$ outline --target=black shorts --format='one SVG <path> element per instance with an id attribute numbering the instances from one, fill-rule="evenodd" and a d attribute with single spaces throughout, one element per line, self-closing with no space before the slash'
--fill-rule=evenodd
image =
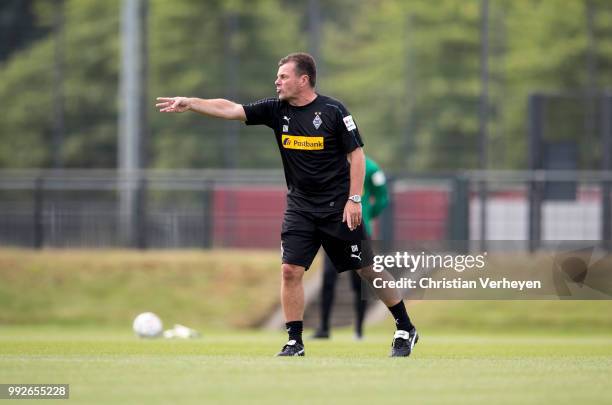
<path id="1" fill-rule="evenodd" d="M 373 256 L 370 244 L 363 224 L 359 225 L 355 230 L 351 231 L 346 223 L 342 221 L 343 211 L 328 213 L 313 213 L 304 211 L 286 210 L 282 227 L 281 240 L 282 263 L 303 266 L 308 270 L 321 245 L 338 271 L 356 270 L 373 264 Z"/>

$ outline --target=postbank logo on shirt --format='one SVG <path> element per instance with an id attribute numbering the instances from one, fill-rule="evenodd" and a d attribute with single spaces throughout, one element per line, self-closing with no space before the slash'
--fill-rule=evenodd
<path id="1" fill-rule="evenodd" d="M 324 137 L 320 136 L 299 136 L 295 135 L 283 134 L 282 137 L 282 144 L 285 149 L 308 150 L 324 150 Z"/>

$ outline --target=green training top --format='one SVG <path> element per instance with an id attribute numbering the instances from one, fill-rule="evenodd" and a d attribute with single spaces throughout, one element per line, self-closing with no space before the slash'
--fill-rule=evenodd
<path id="1" fill-rule="evenodd" d="M 366 156 L 366 163 L 364 187 L 364 192 L 362 198 L 362 210 L 363 222 L 369 236 L 372 232 L 371 225 L 371 220 L 377 217 L 388 204 L 389 200 L 385 174 L 374 161 Z"/>

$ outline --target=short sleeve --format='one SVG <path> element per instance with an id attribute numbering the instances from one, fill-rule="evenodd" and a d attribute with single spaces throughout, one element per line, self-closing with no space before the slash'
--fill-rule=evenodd
<path id="1" fill-rule="evenodd" d="M 336 127 L 339 135 L 340 141 L 345 153 L 349 153 L 359 147 L 363 147 L 364 145 L 357 127 L 352 116 L 342 104 L 338 104 L 338 111 L 339 115 Z"/>
<path id="2" fill-rule="evenodd" d="M 277 115 L 278 116 L 277 112 L 279 108 L 279 103 L 278 99 L 271 98 L 267 98 L 243 105 L 246 117 L 246 125 L 265 125 L 274 129 Z"/>

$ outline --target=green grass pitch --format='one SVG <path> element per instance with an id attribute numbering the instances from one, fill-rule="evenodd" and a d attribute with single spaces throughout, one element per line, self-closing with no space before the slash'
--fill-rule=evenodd
<path id="1" fill-rule="evenodd" d="M 350 330 L 334 331 L 332 341 L 306 341 L 306 358 L 273 358 L 287 338 L 283 332 L 256 332 L 249 329 L 278 303 L 278 251 L 172 251 L 42 250 L 0 249 L 0 383 L 70 383 L 70 403 L 77 404 L 380 404 L 577 404 L 612 403 L 609 379 L 612 375 L 612 301 L 428 301 L 408 303 L 408 310 L 422 337 L 411 358 L 388 359 L 393 320 L 366 327 L 366 341 L 353 342 Z M 138 340 L 131 332 L 131 322 L 135 315 L 146 310 L 157 312 L 168 326 L 177 321 L 200 330 L 203 338 L 191 341 Z M 308 278 L 321 276 L 309 271 Z"/>
<path id="2" fill-rule="evenodd" d="M 555 403 L 612 403 L 612 392 L 609 388 L 612 365 L 612 337 L 604 335 L 489 334 L 467 335 L 428 333 L 425 329 L 412 357 L 399 359 L 387 358 L 392 333 L 381 326 L 370 330 L 364 341 L 354 342 L 347 330 L 336 333 L 330 341 L 306 341 L 307 356 L 303 358 L 273 358 L 285 339 L 284 333 L 240 331 L 232 332 L 203 330 L 201 339 L 186 341 L 142 340 L 133 336 L 128 329 L 96 329 L 88 328 L 0 326 L 0 383 L 70 383 L 70 403 L 145 403 L 150 404 L 187 403 L 334 404 L 483 403 L 532 404 Z"/>

